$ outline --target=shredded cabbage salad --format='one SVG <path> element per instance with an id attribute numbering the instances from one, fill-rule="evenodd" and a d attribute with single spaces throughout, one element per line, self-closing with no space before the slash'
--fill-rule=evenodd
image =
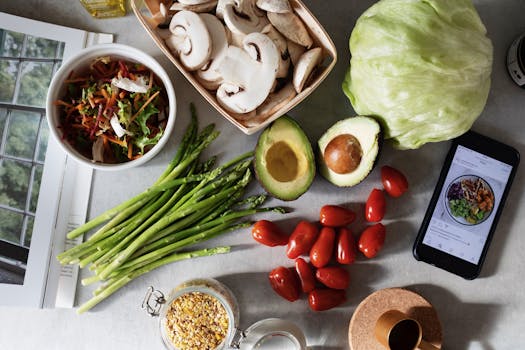
<path id="1" fill-rule="evenodd" d="M 158 143 L 164 132 L 168 116 L 168 100 L 162 84 L 149 68 L 141 64 L 108 57 L 100 57 L 93 61 L 88 70 L 80 72 L 72 72 L 65 81 L 66 87 L 65 97 L 55 102 L 62 107 L 60 118 L 60 128 L 64 139 L 83 155 L 95 162 L 112 163 L 122 163 L 139 158 Z"/>

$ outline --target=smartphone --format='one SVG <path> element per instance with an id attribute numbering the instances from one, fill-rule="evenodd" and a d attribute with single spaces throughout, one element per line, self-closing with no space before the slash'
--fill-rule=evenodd
<path id="1" fill-rule="evenodd" d="M 517 150 L 505 144 L 474 132 L 470 131 L 453 140 L 432 197 L 413 247 L 413 254 L 416 259 L 436 266 L 467 279 L 474 279 L 479 276 L 481 269 L 519 163 L 520 156 Z"/>

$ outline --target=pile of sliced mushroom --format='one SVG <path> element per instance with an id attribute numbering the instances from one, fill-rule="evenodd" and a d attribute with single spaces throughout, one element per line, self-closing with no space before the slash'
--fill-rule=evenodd
<path id="1" fill-rule="evenodd" d="M 177 0 L 167 7 L 164 3 L 160 3 L 160 11 L 154 16 L 165 24 L 159 30 L 167 45 L 187 70 L 192 72 L 199 83 L 208 90 L 214 92 L 218 103 L 235 118 L 247 126 L 253 126 L 263 121 L 290 101 L 308 85 L 317 68 L 322 62 L 323 53 L 320 47 L 312 47 L 314 42 L 301 18 L 294 12 L 288 0 Z"/>

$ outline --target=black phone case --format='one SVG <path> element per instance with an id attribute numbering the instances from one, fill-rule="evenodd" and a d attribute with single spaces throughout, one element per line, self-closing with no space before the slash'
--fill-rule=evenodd
<path id="1" fill-rule="evenodd" d="M 479 276 L 484 261 L 502 211 L 519 163 L 520 157 L 518 151 L 512 147 L 495 140 L 471 131 L 470 131 L 454 140 L 450 149 L 447 155 L 432 197 L 426 212 L 413 247 L 413 254 L 416 259 L 430 264 L 470 280 L 474 279 Z M 494 221 L 491 226 L 478 264 L 473 264 L 465 260 L 456 257 L 439 250 L 423 244 L 423 239 L 440 195 L 458 145 L 462 145 L 493 158 L 504 162 L 513 166 L 498 207 L 495 213 Z"/>

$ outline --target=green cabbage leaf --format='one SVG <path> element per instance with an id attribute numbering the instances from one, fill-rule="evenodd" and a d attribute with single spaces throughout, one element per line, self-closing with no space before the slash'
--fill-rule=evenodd
<path id="1" fill-rule="evenodd" d="M 351 57 L 350 67 L 343 83 L 343 89 L 357 114 L 376 116 L 384 129 L 385 137 L 393 140 L 394 146 L 401 149 L 415 149 L 428 142 L 437 142 L 456 137 L 469 130 L 484 108 L 490 88 L 493 53 L 492 43 L 486 35 L 486 29 L 470 0 L 381 0 L 364 12 L 357 21 L 349 40 Z"/>

